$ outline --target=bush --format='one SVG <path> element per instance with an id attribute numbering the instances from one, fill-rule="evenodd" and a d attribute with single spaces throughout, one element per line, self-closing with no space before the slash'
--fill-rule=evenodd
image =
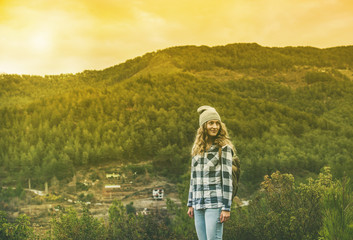
<path id="1" fill-rule="evenodd" d="M 89 179 L 93 182 L 97 181 L 95 180 L 100 180 L 100 178 L 97 172 L 93 172 L 89 177 Z"/>
<path id="2" fill-rule="evenodd" d="M 333 80 L 333 78 L 330 74 L 323 72 L 309 72 L 305 75 L 305 79 L 306 83 L 310 84 L 318 82 L 327 82 Z"/>
<path id="3" fill-rule="evenodd" d="M 77 182 L 76 185 L 76 191 L 88 191 L 89 190 L 89 186 L 87 186 L 84 184 L 80 182 Z"/>
<path id="4" fill-rule="evenodd" d="M 34 235 L 33 230 L 30 225 L 29 217 L 25 215 L 21 215 L 16 219 L 14 223 L 10 223 L 7 218 L 7 214 L 4 212 L 0 211 L 0 239 L 16 240 L 19 239 L 28 239 L 35 236 Z"/>
<path id="5" fill-rule="evenodd" d="M 78 200 L 82 202 L 92 202 L 94 199 L 94 195 L 91 193 L 90 193 L 86 195 L 83 193 L 82 193 L 78 196 Z"/>
<path id="6" fill-rule="evenodd" d="M 108 239 L 124 239 L 135 240 L 143 239 L 147 240 L 151 239 L 155 240 L 176 239 L 181 239 L 179 238 L 175 238 L 173 233 L 170 227 L 170 221 L 168 216 L 165 212 L 153 211 L 147 215 L 142 215 L 128 214 L 126 209 L 120 201 L 114 201 L 109 210 L 109 218 L 108 235 Z"/>
<path id="7" fill-rule="evenodd" d="M 130 202 L 130 203 L 126 205 L 126 212 L 127 214 L 131 214 L 135 215 L 136 213 L 136 209 L 133 205 L 133 202 Z"/>
<path id="8" fill-rule="evenodd" d="M 87 207 L 83 206 L 82 216 L 78 216 L 77 212 L 73 209 L 61 212 L 58 216 L 54 216 L 51 221 L 52 229 L 52 238 L 58 240 L 74 239 L 77 240 L 93 240 L 106 239 L 106 233 L 104 223 L 93 217 L 89 211 Z"/>
<path id="9" fill-rule="evenodd" d="M 353 233 L 353 194 L 352 185 L 350 185 L 350 179 L 344 177 L 342 183 L 337 181 L 332 187 L 327 190 L 324 197 L 323 222 L 323 226 L 320 232 L 321 239 L 333 239 L 348 240 L 352 239 Z"/>
<path id="10" fill-rule="evenodd" d="M 239 208 L 233 209 L 231 220 L 225 224 L 225 239 L 235 239 L 239 240 L 244 239 L 265 239 L 284 240 L 288 239 L 295 240 L 301 240 L 305 239 L 310 240 L 318 239 L 323 220 L 322 205 L 324 193 L 332 186 L 332 176 L 330 172 L 330 168 L 325 168 L 323 173 L 320 174 L 317 180 L 309 178 L 307 184 L 301 184 L 295 188 L 293 175 L 289 174 L 282 174 L 278 171 L 274 173 L 270 176 L 266 175 L 262 183 L 260 193 L 250 203 L 248 207 Z"/>

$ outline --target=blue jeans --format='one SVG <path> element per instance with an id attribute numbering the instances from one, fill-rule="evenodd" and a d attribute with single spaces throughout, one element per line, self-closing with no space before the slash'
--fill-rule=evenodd
<path id="1" fill-rule="evenodd" d="M 194 214 L 195 224 L 197 235 L 199 240 L 209 240 L 222 239 L 223 229 L 223 225 L 220 221 L 221 208 L 208 208 L 210 209 L 205 209 L 195 210 L 194 208 Z"/>

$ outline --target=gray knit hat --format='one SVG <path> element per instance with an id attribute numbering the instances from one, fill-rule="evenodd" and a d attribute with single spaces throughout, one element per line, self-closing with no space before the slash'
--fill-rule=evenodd
<path id="1" fill-rule="evenodd" d="M 215 108 L 208 106 L 202 106 L 198 108 L 197 111 L 200 114 L 199 119 L 199 123 L 200 127 L 206 122 L 212 120 L 217 120 L 221 121 L 221 119 Z"/>

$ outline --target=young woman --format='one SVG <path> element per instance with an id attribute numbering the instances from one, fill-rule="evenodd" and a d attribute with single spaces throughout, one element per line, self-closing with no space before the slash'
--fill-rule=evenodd
<path id="1" fill-rule="evenodd" d="M 199 122 L 200 128 L 198 129 L 192 151 L 191 176 L 188 203 L 188 216 L 194 219 L 197 235 L 199 240 L 222 239 L 223 229 L 223 223 L 227 221 L 230 217 L 230 212 L 232 201 L 232 158 L 235 152 L 235 148 L 229 139 L 228 133 L 225 124 L 221 122 L 221 118 L 215 109 L 209 106 L 202 106 L 196 110 L 200 113 Z"/>

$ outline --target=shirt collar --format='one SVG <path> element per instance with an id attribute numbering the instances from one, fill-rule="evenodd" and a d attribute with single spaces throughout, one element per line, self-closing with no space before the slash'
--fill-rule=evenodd
<path id="1" fill-rule="evenodd" d="M 213 152 L 217 147 L 217 145 L 216 144 L 212 144 L 208 151 L 209 152 Z"/>

